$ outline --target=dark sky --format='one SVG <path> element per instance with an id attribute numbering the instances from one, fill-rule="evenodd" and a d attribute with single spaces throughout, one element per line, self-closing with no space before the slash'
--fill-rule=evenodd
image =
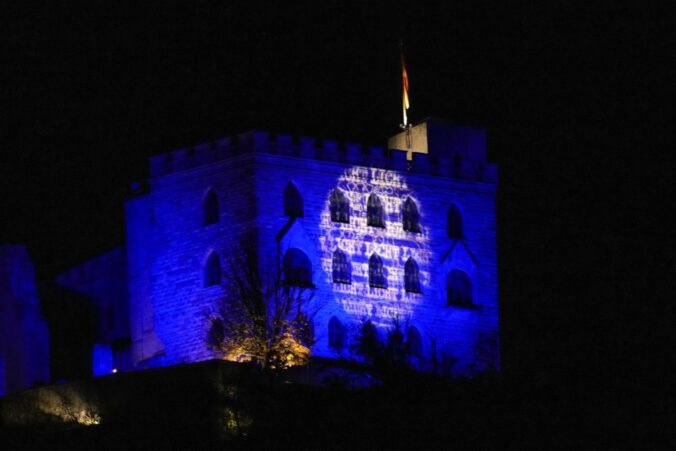
<path id="1" fill-rule="evenodd" d="M 44 2 L 39 6 L 2 6 L 2 52 L 0 186 L 1 200 L 0 241 L 26 243 L 43 281 L 51 279 L 55 272 L 124 243 L 123 203 L 128 182 L 142 177 L 147 156 L 255 128 L 383 145 L 400 123 L 399 39 L 404 40 L 411 87 L 412 120 L 435 116 L 460 124 L 487 126 L 491 158 L 500 165 L 499 242 L 504 328 L 513 343 L 537 342 L 551 332 L 550 341 L 569 340 L 579 329 L 583 335 L 569 347 L 605 340 L 585 358 L 614 353 L 612 358 L 621 359 L 628 343 L 640 341 L 634 354 L 656 339 L 655 334 L 664 309 L 662 284 L 674 271 L 673 253 L 655 254 L 673 244 L 673 233 L 666 233 L 673 159 L 665 140 L 667 115 L 663 100 L 673 93 L 674 71 L 666 72 L 675 44 L 667 12 L 642 8 L 627 9 L 612 1 L 587 2 L 585 6 L 543 6 L 544 2 L 487 2 L 461 1 L 363 7 L 323 1 L 304 8 L 287 2 L 274 6 L 196 2 L 175 8 L 166 2 L 95 6 L 87 2 Z M 525 359 L 516 346 L 510 347 L 515 359 Z"/>

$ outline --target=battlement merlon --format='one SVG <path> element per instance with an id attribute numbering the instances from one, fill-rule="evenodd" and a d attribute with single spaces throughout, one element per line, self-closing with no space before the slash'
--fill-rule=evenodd
<path id="1" fill-rule="evenodd" d="M 246 154 L 259 152 L 347 164 L 373 167 L 497 184 L 498 172 L 497 165 L 486 161 L 486 133 L 484 128 L 451 126 L 440 122 L 428 120 L 414 126 L 390 138 L 387 148 L 361 145 L 303 136 L 295 137 L 288 134 L 273 134 L 263 131 L 249 131 L 236 136 L 173 151 L 150 158 L 150 179 Z M 407 145 L 407 132 L 413 137 Z"/>

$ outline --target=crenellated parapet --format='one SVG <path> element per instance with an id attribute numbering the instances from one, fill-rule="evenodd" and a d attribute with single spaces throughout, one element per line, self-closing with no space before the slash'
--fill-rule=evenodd
<path id="1" fill-rule="evenodd" d="M 191 148 L 185 148 L 159 155 L 150 158 L 150 177 L 153 178 L 251 153 L 264 153 L 352 165 L 365 166 L 404 172 L 410 172 L 490 183 L 496 183 L 498 176 L 497 166 L 490 162 L 467 158 L 462 151 L 448 152 L 412 153 L 411 159 L 407 159 L 408 151 L 374 146 L 365 146 L 352 143 L 285 134 L 273 134 L 263 131 L 249 131 L 230 138 L 225 138 L 209 143 L 200 144 Z"/>
<path id="2" fill-rule="evenodd" d="M 488 161 L 487 135 L 484 128 L 452 125 L 429 119 L 398 131 L 383 147 L 256 130 L 150 158 L 150 178 L 132 188 L 134 195 L 125 203 L 127 241 L 126 245 L 131 367 L 138 369 L 178 364 L 218 357 L 207 345 L 208 316 L 221 304 L 233 255 L 240 251 L 243 238 L 255 233 L 256 257 L 262 273 L 273 275 L 290 264 L 283 281 L 293 283 L 292 275 L 301 274 L 300 284 L 311 283 L 318 308 L 313 320 L 317 340 L 312 353 L 332 359 L 348 351 L 351 338 L 330 339 L 368 318 L 382 335 L 395 318 L 406 318 L 408 337 L 413 337 L 420 369 L 431 368 L 432 359 L 445 365 L 444 373 L 474 374 L 476 365 L 497 366 L 497 354 L 477 355 L 478 342 L 498 333 L 498 307 L 495 203 L 497 167 Z M 69 274 L 80 286 L 88 282 L 87 274 L 107 265 L 103 258 Z M 110 293 L 112 284 L 91 284 L 93 293 Z M 100 362 L 110 361 L 102 351 Z M 490 342 L 484 348 L 498 349 Z"/>

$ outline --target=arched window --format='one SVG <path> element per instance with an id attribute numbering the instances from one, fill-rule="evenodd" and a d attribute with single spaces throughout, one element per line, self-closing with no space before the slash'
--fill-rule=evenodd
<path id="1" fill-rule="evenodd" d="M 219 214 L 218 199 L 216 194 L 213 189 L 209 189 L 204 199 L 203 211 L 204 215 L 204 225 L 207 225 L 217 223 L 219 220 Z"/>
<path id="2" fill-rule="evenodd" d="M 335 316 L 330 318 L 329 325 L 329 347 L 334 350 L 340 352 L 345 348 L 346 343 L 345 332 L 345 328 L 339 320 Z"/>
<path id="3" fill-rule="evenodd" d="M 408 330 L 407 337 L 406 347 L 408 355 L 414 357 L 423 357 L 423 347 L 422 338 L 419 332 L 415 327 L 411 326 Z"/>
<path id="4" fill-rule="evenodd" d="M 330 208 L 331 220 L 332 222 L 349 223 L 349 201 L 344 194 L 340 189 L 337 188 L 332 191 L 330 199 Z"/>
<path id="5" fill-rule="evenodd" d="M 377 352 L 380 345 L 380 341 L 377 329 L 373 323 L 369 320 L 362 323 L 357 345 L 358 352 L 368 358 L 373 358 L 375 352 Z"/>
<path id="6" fill-rule="evenodd" d="M 381 202 L 379 198 L 376 194 L 372 194 L 368 197 L 367 204 L 367 226 L 381 227 L 384 229 L 385 225 L 383 217 L 383 207 Z"/>
<path id="7" fill-rule="evenodd" d="M 387 288 L 387 281 L 385 276 L 383 264 L 381 258 L 375 253 L 370 256 L 369 262 L 369 285 L 372 287 Z"/>
<path id="8" fill-rule="evenodd" d="M 419 219 L 419 215 L 417 207 L 414 201 L 409 197 L 408 197 L 404 203 L 403 208 L 403 228 L 405 231 L 409 231 L 417 233 L 420 233 Z"/>
<path id="9" fill-rule="evenodd" d="M 284 190 L 284 215 L 291 217 L 303 217 L 303 200 L 298 190 L 292 182 L 288 182 Z"/>
<path id="10" fill-rule="evenodd" d="M 448 237 L 453 238 L 459 239 L 464 238 L 462 218 L 460 211 L 456 205 L 452 204 L 449 208 L 447 214 L 447 229 Z"/>
<path id="11" fill-rule="evenodd" d="M 220 260 L 218 256 L 214 250 L 208 257 L 205 269 L 204 282 L 205 287 L 216 285 L 221 283 L 221 269 Z"/>
<path id="12" fill-rule="evenodd" d="M 420 293 L 419 271 L 418 266 L 413 258 L 410 256 L 405 265 L 405 291 L 410 292 Z"/>
<path id="13" fill-rule="evenodd" d="M 448 305 L 473 305 L 472 287 L 472 283 L 468 275 L 464 272 L 460 270 L 453 270 L 448 274 L 446 283 L 447 291 L 447 301 Z"/>
<path id="14" fill-rule="evenodd" d="M 351 282 L 351 274 L 350 267 L 347 255 L 338 248 L 333 254 L 332 264 L 333 282 L 348 284 L 352 283 Z"/>
<path id="15" fill-rule="evenodd" d="M 312 269 L 310 260 L 304 252 L 296 248 L 291 248 L 285 254 L 283 260 L 283 265 L 284 283 L 288 285 L 305 287 L 312 286 Z"/>

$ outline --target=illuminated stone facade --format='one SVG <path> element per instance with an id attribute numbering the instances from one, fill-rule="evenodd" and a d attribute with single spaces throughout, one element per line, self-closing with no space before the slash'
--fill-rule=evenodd
<path id="1" fill-rule="evenodd" d="M 205 343 L 207 313 L 222 293 L 222 285 L 205 283 L 207 261 L 215 255 L 225 259 L 248 230 L 257 230 L 260 263 L 266 268 L 275 268 L 287 250 L 300 249 L 310 261 L 312 284 L 317 288 L 313 302 L 318 308 L 313 320 L 316 342 L 313 355 L 332 357 L 349 354 L 349 333 L 363 320 L 371 320 L 383 340 L 396 317 L 418 338 L 418 366 L 430 369 L 433 361 L 456 372 L 471 372 L 498 365 L 498 307 L 495 210 L 496 167 L 486 161 L 485 132 L 481 129 L 449 126 L 436 122 L 425 122 L 427 153 L 417 153 L 415 149 L 388 150 L 285 135 L 273 136 L 257 131 L 151 158 L 148 184 L 126 204 L 132 349 L 132 360 L 137 365 L 160 366 L 213 358 Z M 368 225 L 368 197 L 377 194 L 382 210 L 383 227 Z M 301 214 L 285 212 L 285 191 L 291 183 L 302 199 Z M 331 197 L 337 188 L 349 204 L 347 221 L 332 214 Z M 375 254 L 382 265 L 385 288 L 369 282 L 369 263 Z M 415 208 L 418 230 L 404 230 L 403 205 L 409 197 Z M 334 253 L 338 250 L 346 257 L 348 280 L 335 281 Z M 346 331 L 343 350 L 328 336 L 331 319 Z M 409 268 L 415 268 L 418 285 L 407 291 L 405 269 L 410 258 Z M 209 214 L 206 198 L 217 198 L 217 220 L 204 220 Z M 460 216 L 460 231 L 450 231 L 450 209 Z M 454 270 L 470 285 L 455 287 L 450 275 Z M 412 159 L 407 161 L 406 151 L 413 150 Z"/>
<path id="2" fill-rule="evenodd" d="M 256 231 L 258 259 L 265 273 L 277 270 L 288 251 L 310 266 L 309 273 L 295 273 L 316 288 L 312 303 L 315 343 L 313 355 L 328 357 L 350 356 L 352 334 L 363 321 L 370 321 L 383 341 L 396 318 L 402 323 L 417 367 L 466 374 L 498 365 L 498 307 L 495 199 L 498 169 L 486 159 L 486 138 L 484 129 L 452 126 L 428 120 L 392 138 L 389 150 L 315 139 L 255 131 L 151 158 L 149 180 L 135 186 L 136 194 L 126 202 L 128 296 L 131 340 L 130 363 L 121 369 L 171 365 L 214 358 L 206 344 L 207 316 L 225 289 L 218 281 L 219 262 L 224 262 L 249 231 Z"/>

